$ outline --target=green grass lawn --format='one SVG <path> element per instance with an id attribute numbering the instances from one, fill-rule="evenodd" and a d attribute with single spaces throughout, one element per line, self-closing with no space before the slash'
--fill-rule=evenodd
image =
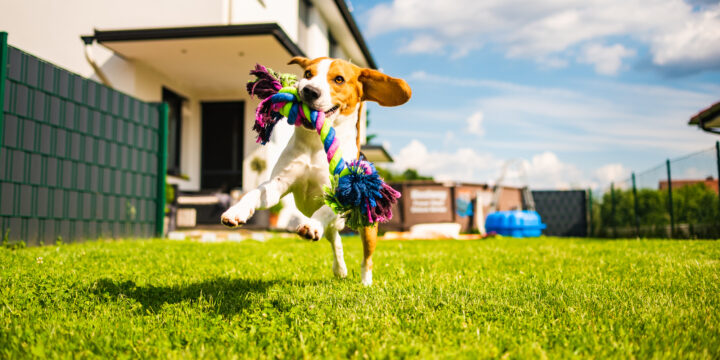
<path id="1" fill-rule="evenodd" d="M 202 357 L 233 358 L 366 357 L 475 358 L 479 357 L 546 358 L 571 357 L 678 357 L 717 358 L 720 354 L 720 243 L 700 241 L 611 241 L 554 239 L 496 239 L 473 241 L 380 242 L 376 253 L 375 284 L 367 289 L 359 284 L 360 241 L 356 238 L 345 238 L 346 260 L 351 274 L 343 281 L 332 276 L 330 248 L 327 242 L 308 243 L 300 240 L 278 239 L 263 243 L 253 242 L 210 244 L 153 240 L 145 241 L 101 242 L 0 251 L 0 358 L 47 357 Z"/>

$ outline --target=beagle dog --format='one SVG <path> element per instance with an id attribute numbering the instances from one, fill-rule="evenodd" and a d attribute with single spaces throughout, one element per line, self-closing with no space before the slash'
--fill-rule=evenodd
<path id="1" fill-rule="evenodd" d="M 277 204 L 287 193 L 292 193 L 298 210 L 306 216 L 295 231 L 303 238 L 316 241 L 324 237 L 330 242 L 334 255 L 332 268 L 335 275 L 342 278 L 347 277 L 347 269 L 344 261 L 343 248 L 339 231 L 344 228 L 344 219 L 332 211 L 323 201 L 323 186 L 331 183 L 327 159 L 319 135 L 314 131 L 298 125 L 274 167 L 270 179 L 247 193 L 221 216 L 221 222 L 230 228 L 244 225 L 257 209 L 265 209 Z M 294 57 L 288 63 L 300 65 L 304 70 L 303 76 L 297 83 L 299 97 L 313 109 L 325 112 L 326 121 L 332 121 L 342 152 L 347 160 L 359 154 L 357 135 L 359 110 L 363 101 L 374 101 L 383 106 L 399 106 L 411 98 L 411 89 L 404 80 L 388 76 L 376 70 L 359 67 L 343 60 L 324 57 L 313 59 Z M 361 230 L 364 252 L 364 258 L 361 269 L 361 283 L 367 286 L 372 285 L 372 257 L 376 242 L 377 226 Z"/>

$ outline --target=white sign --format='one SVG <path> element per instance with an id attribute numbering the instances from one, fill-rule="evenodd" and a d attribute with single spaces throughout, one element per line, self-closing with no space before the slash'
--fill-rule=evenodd
<path id="1" fill-rule="evenodd" d="M 431 213 L 446 213 L 448 210 L 446 205 L 448 193 L 446 190 L 425 190 L 413 189 L 410 193 L 411 204 L 410 209 L 410 213 L 418 214 Z"/>

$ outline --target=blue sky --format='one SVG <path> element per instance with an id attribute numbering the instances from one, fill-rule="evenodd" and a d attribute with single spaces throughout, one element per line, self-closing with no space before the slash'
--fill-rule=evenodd
<path id="1" fill-rule="evenodd" d="M 528 181 L 536 188 L 604 187 L 611 181 L 627 178 L 631 170 L 642 171 L 670 158 L 713 146 L 719 138 L 686 125 L 690 116 L 720 99 L 720 7 L 719 2 L 670 0 L 613 0 L 593 1 L 539 0 L 532 2 L 513 0 L 417 0 L 367 1 L 353 0 L 350 5 L 378 64 L 388 74 L 406 79 L 414 91 L 412 100 L 398 108 L 370 107 L 370 132 L 378 135 L 376 142 L 385 144 L 395 158 L 395 169 L 411 167 L 442 180 L 494 182 L 504 162 L 514 159 L 526 169 Z"/>

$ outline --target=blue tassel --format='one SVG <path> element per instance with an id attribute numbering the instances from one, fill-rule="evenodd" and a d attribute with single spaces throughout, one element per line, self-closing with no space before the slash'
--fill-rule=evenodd
<path id="1" fill-rule="evenodd" d="M 338 184 L 336 190 L 336 197 L 339 202 L 347 206 L 358 207 L 363 210 L 365 204 L 368 203 L 373 209 L 376 205 L 375 197 L 382 197 L 381 190 L 383 182 L 373 167 L 373 173 L 366 174 L 364 168 L 357 166 L 350 166 L 350 174 L 342 176 L 338 179 Z"/>

